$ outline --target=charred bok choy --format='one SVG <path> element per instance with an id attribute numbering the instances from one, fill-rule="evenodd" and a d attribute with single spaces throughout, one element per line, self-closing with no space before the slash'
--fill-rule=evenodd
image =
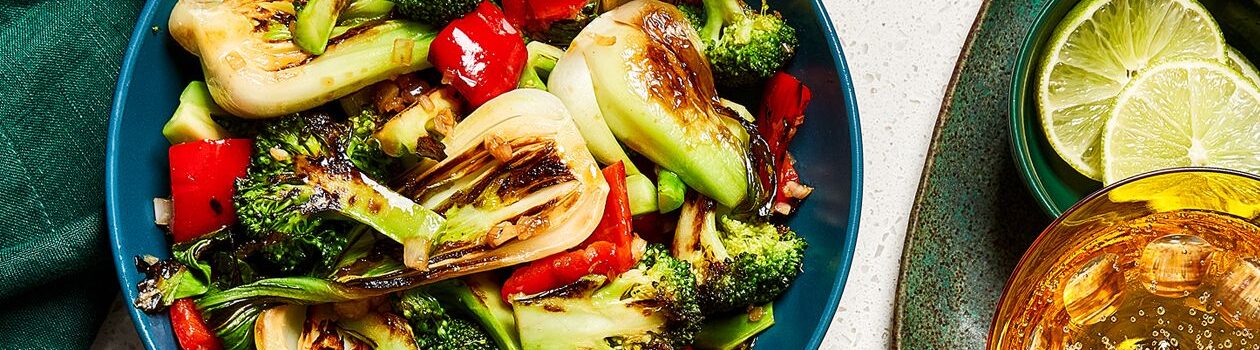
<path id="1" fill-rule="evenodd" d="M 616 141 L 677 175 L 685 184 L 726 206 L 744 209 L 760 209 L 766 200 L 769 187 L 760 180 L 765 162 L 757 158 L 767 152 L 750 123 L 724 104 L 717 94 L 709 65 L 700 49 L 700 39 L 675 6 L 651 0 L 641 0 L 625 4 L 593 20 L 574 41 L 567 54 L 558 63 L 549 83 L 552 91 L 565 100 L 598 158 L 606 162 L 626 158 Z"/>
<path id="2" fill-rule="evenodd" d="M 330 40 L 318 55 L 305 51 L 295 43 L 297 33 L 289 33 L 293 21 L 300 15 L 291 1 L 239 0 L 209 1 L 180 0 L 170 14 L 169 32 L 188 51 L 199 57 L 211 94 L 218 105 L 233 115 L 245 118 L 267 118 L 281 116 L 313 108 L 354 92 L 373 83 L 401 74 L 430 67 L 428 58 L 429 46 L 438 31 L 428 25 L 402 20 L 392 20 L 363 23 L 352 30 L 344 30 L 340 33 L 329 32 Z M 346 0 L 314 0 L 307 3 L 342 2 Z M 340 11 L 338 7 L 327 11 Z"/>
<path id="3" fill-rule="evenodd" d="M 247 344 L 251 331 L 248 327 L 260 312 L 275 304 L 306 304 L 337 303 L 380 296 L 436 281 L 535 260 L 573 247 L 590 235 L 602 212 L 608 189 L 561 103 L 545 91 L 522 89 L 507 93 L 487 103 L 460 123 L 444 141 L 449 157 L 431 168 L 401 177 L 400 191 L 447 218 L 433 233 L 398 237 L 405 243 L 401 252 L 395 255 L 380 250 L 381 242 L 366 244 L 348 243 L 333 276 L 269 278 L 224 290 L 212 291 L 197 299 L 198 307 L 205 312 L 207 322 L 226 344 Z M 336 163 L 302 161 L 303 151 L 327 144 L 319 138 L 284 138 L 287 142 L 304 147 L 290 152 L 288 163 L 337 164 L 337 169 L 355 172 L 352 162 L 343 159 Z M 344 199 L 334 205 L 363 205 L 372 209 L 372 203 L 389 205 L 417 203 L 401 196 L 386 202 L 371 202 L 375 197 L 339 197 L 335 198 L 364 198 L 363 202 Z M 354 181 L 334 189 L 374 189 L 385 191 L 383 187 L 365 186 L 370 177 L 330 178 L 318 176 L 313 178 L 331 181 Z M 264 222 L 275 224 L 311 224 L 306 220 L 317 219 L 299 211 Z M 325 190 L 303 182 L 276 185 L 276 189 L 318 194 Z M 412 221 L 398 220 L 376 230 L 383 231 Z M 270 200 L 301 198 L 301 196 L 274 196 Z M 413 242 L 408 237 L 426 237 L 429 241 Z M 281 118 L 275 125 L 293 123 Z M 322 199 L 314 194 L 306 200 Z M 287 164 L 276 168 L 289 169 Z"/>
<path id="4" fill-rule="evenodd" d="M 696 281 L 689 264 L 671 256 L 665 247 L 656 245 L 649 246 L 636 267 L 611 279 L 600 275 L 589 275 L 579 281 L 558 289 L 534 295 L 519 296 L 511 301 L 520 330 L 523 349 L 552 349 L 563 343 L 577 349 L 673 349 L 682 348 L 692 343 L 702 320 L 695 289 Z"/>

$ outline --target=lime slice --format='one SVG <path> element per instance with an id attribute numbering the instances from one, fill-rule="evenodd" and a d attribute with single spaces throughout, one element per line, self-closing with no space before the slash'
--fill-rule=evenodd
<path id="1" fill-rule="evenodd" d="M 1244 56 L 1238 51 L 1232 47 L 1227 47 L 1226 56 L 1226 64 L 1230 67 L 1242 73 L 1247 79 L 1260 86 L 1260 72 L 1258 72 L 1256 67 Z"/>
<path id="2" fill-rule="evenodd" d="M 1104 181 L 1109 184 L 1137 174 L 1160 169 L 1188 166 L 1205 166 L 1226 168 L 1260 174 L 1260 89 L 1240 73 L 1217 61 L 1198 60 L 1163 63 L 1144 71 L 1120 93 L 1107 123 L 1103 138 Z"/>
<path id="3" fill-rule="evenodd" d="M 1208 12 L 1194 0 L 1086 0 L 1078 4 L 1059 25 L 1049 43 L 1039 72 L 1038 103 L 1043 127 L 1051 145 L 1062 158 L 1079 172 L 1093 179 L 1102 179 L 1100 135 L 1116 96 L 1136 74 L 1151 65 L 1162 61 L 1198 58 L 1225 60 L 1225 45 L 1221 31 Z"/>

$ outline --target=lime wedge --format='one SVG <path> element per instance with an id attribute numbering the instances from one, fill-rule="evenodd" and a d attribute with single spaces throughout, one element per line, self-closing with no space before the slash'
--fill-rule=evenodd
<path id="1" fill-rule="evenodd" d="M 1205 166 L 1226 168 L 1260 174 L 1260 89 L 1240 73 L 1217 61 L 1197 60 L 1170 62 L 1158 65 L 1143 72 L 1120 93 L 1107 123 L 1103 138 L 1103 156 L 1104 182 L 1109 184 L 1137 174 L 1160 169 L 1188 166 Z"/>
<path id="2" fill-rule="evenodd" d="M 1247 79 L 1260 86 L 1260 71 L 1244 56 L 1238 51 L 1232 47 L 1227 47 L 1226 56 L 1226 64 L 1230 67 L 1242 73 Z"/>
<path id="3" fill-rule="evenodd" d="M 1039 74 L 1038 102 L 1042 123 L 1050 144 L 1063 159 L 1079 172 L 1096 180 L 1102 179 L 1100 135 L 1116 97 L 1136 74 L 1151 65 L 1162 61 L 1198 58 L 1225 60 L 1225 44 L 1221 31 L 1206 9 L 1194 0 L 1085 0 L 1078 4 L 1059 25 L 1047 46 Z"/>

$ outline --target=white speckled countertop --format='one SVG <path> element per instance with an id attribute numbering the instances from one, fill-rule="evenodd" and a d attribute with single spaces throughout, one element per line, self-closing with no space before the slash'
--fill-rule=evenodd
<path id="1" fill-rule="evenodd" d="M 854 80 L 862 123 L 865 164 L 863 209 L 856 255 L 844 294 L 822 349 L 887 349 L 891 341 L 892 311 L 907 220 L 916 192 L 924 160 L 943 94 L 966 36 L 983 0 L 824 0 L 841 38 Z M 142 348 L 121 301 L 116 302 L 102 329 L 92 349 L 135 349 Z"/>

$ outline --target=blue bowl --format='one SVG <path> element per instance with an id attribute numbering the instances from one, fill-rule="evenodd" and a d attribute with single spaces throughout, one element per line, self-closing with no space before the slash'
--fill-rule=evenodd
<path id="1" fill-rule="evenodd" d="M 798 134 L 792 148 L 802 178 L 817 189 L 790 223 L 809 242 L 804 273 L 776 304 L 776 325 L 759 338 L 757 349 L 817 349 L 827 331 L 847 278 L 857 237 L 861 195 L 862 165 L 858 112 L 851 78 L 834 28 L 820 0 L 780 0 L 771 2 L 800 33 L 801 47 L 789 70 L 813 90 L 814 98 L 807 112 L 807 122 Z M 169 195 L 167 143 L 159 131 L 177 106 L 178 96 L 188 81 L 202 78 L 196 58 L 185 52 L 165 31 L 170 11 L 177 0 L 154 0 L 147 3 L 136 26 L 123 63 L 114 100 L 107 145 L 106 188 L 108 226 L 117 274 L 125 300 L 134 300 L 142 275 L 134 268 L 134 257 L 149 254 L 163 259 L 169 256 L 167 238 L 153 223 L 152 199 Z M 176 344 L 166 314 L 149 315 L 130 307 L 129 312 L 147 349 L 176 349 Z"/>

